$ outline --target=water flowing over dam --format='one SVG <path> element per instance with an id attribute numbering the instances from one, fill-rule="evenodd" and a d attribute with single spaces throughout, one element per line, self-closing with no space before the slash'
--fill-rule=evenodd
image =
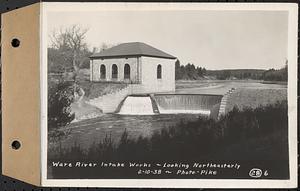
<path id="1" fill-rule="evenodd" d="M 119 106 L 118 114 L 131 115 L 143 115 L 166 114 L 177 114 L 181 113 L 200 114 L 215 117 L 217 116 L 219 111 L 221 100 L 223 96 L 221 95 L 182 94 L 156 94 L 152 95 L 133 95 L 127 96 Z"/>
<path id="2" fill-rule="evenodd" d="M 170 95 L 164 94 L 166 95 L 155 95 L 155 99 L 159 109 L 160 113 L 191 113 L 209 115 L 214 111 L 211 110 L 218 110 L 219 108 L 222 97 L 222 95 L 206 95 L 180 94 Z"/>
<path id="3" fill-rule="evenodd" d="M 150 96 L 127 96 L 123 102 L 121 104 L 120 111 L 118 112 L 119 114 L 132 115 L 150 115 L 154 114 L 152 103 Z"/>

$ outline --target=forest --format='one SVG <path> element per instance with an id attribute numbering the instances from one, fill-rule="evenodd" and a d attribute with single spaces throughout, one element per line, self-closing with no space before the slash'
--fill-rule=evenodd
<path id="1" fill-rule="evenodd" d="M 214 70 L 208 70 L 204 67 L 195 66 L 194 64 L 181 65 L 179 60 L 177 60 L 175 64 L 175 76 L 176 80 L 197 80 L 206 79 L 229 80 L 242 80 L 246 79 L 270 81 L 287 81 L 287 72 L 288 74 L 287 66 L 287 62 L 286 65 L 282 68 L 278 69 L 274 69 L 274 68 L 266 70 L 258 69 L 236 69 Z"/>
<path id="2" fill-rule="evenodd" d="M 175 66 L 175 79 L 178 80 L 199 80 L 204 79 L 202 80 L 209 79 L 226 80 L 243 79 L 264 80 L 264 73 L 266 77 L 271 75 L 269 71 L 265 70 L 251 69 L 242 69 L 220 70 L 208 70 L 204 67 L 194 65 L 189 63 L 185 65 L 181 65 L 180 61 L 176 59 Z M 280 79 L 275 77 L 271 79 Z M 271 71 L 275 71 L 273 68 Z M 270 80 L 270 76 L 268 79 Z"/>
<path id="3" fill-rule="evenodd" d="M 187 65 L 181 65 L 180 61 L 178 60 L 176 60 L 175 65 L 175 79 L 178 80 L 196 80 L 203 79 L 207 72 L 206 68 L 202 67 L 197 67 L 193 64 L 188 63 Z"/>

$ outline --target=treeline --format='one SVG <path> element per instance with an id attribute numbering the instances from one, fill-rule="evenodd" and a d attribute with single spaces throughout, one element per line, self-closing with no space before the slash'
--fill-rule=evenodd
<path id="1" fill-rule="evenodd" d="M 206 69 L 201 67 L 195 67 L 195 65 L 193 64 L 188 63 L 187 65 L 181 65 L 179 60 L 176 60 L 175 65 L 175 79 L 178 80 L 192 80 L 203 79 L 203 78 L 206 73 Z"/>
<path id="2" fill-rule="evenodd" d="M 203 159 L 230 160 L 287 160 L 288 152 L 288 125 L 287 102 L 283 101 L 273 105 L 261 106 L 255 109 L 247 108 L 241 111 L 235 108 L 224 117 L 217 121 L 206 118 L 200 118 L 196 121 L 184 123 L 184 122 L 172 127 L 165 128 L 155 133 L 150 137 L 140 137 L 136 140 L 130 139 L 127 131 L 124 132 L 119 143 L 115 144 L 110 135 L 103 140 L 94 144 L 88 150 L 84 150 L 78 145 L 66 150 L 60 149 L 54 151 L 48 159 L 50 164 L 53 161 L 143 161 L 176 160 L 180 161 L 188 159 L 199 160 Z M 91 175 L 90 171 L 73 170 L 71 168 L 65 169 L 53 168 L 53 173 L 54 177 L 64 176 L 64 172 L 68 176 L 73 176 Z M 100 169 L 97 173 L 101 173 Z M 71 170 L 66 173 L 68 169 Z"/>
<path id="3" fill-rule="evenodd" d="M 238 79 L 242 80 L 247 79 L 257 80 L 272 81 L 287 81 L 288 77 L 287 63 L 284 68 L 278 69 L 273 69 L 273 68 L 268 70 L 256 69 L 243 69 L 209 70 L 205 69 L 207 68 L 196 66 L 193 64 L 188 63 L 187 65 L 181 65 L 179 60 L 177 60 L 175 66 L 175 79 L 178 80 L 193 80 L 206 79 L 229 80 L 233 80 Z"/>
<path id="4" fill-rule="evenodd" d="M 207 76 L 212 76 L 219 80 L 241 79 L 251 79 L 255 80 L 274 81 L 287 81 L 288 72 L 287 68 L 287 64 L 284 68 L 278 69 L 277 70 L 272 68 L 273 69 L 266 70 L 250 69 L 246 69 L 226 70 L 209 70 L 206 72 Z"/>
<path id="5" fill-rule="evenodd" d="M 287 65 L 283 68 L 278 70 L 274 69 L 270 69 L 262 73 L 262 79 L 266 81 L 287 81 L 288 79 L 288 70 Z"/>
<path id="6" fill-rule="evenodd" d="M 250 79 L 259 80 L 262 78 L 262 74 L 263 74 L 265 70 L 249 69 L 234 69 L 232 70 L 208 70 L 207 73 L 208 76 L 212 76 L 219 80 L 240 79 Z"/>

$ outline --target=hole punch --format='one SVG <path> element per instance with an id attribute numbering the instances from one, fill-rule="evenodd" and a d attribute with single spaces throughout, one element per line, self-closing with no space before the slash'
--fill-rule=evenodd
<path id="1" fill-rule="evenodd" d="M 15 38 L 14 38 L 11 43 L 12 46 L 15 47 L 15 48 L 20 46 L 20 40 L 19 40 Z"/>
<path id="2" fill-rule="evenodd" d="M 21 143 L 18 141 L 13 141 L 11 145 L 13 149 L 17 150 L 21 147 Z"/>

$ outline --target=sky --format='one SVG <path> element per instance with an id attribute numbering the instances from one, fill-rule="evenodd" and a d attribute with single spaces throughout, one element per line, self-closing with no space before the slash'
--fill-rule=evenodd
<path id="1" fill-rule="evenodd" d="M 170 54 L 178 58 L 182 64 L 192 63 L 197 66 L 205 67 L 207 69 L 260 69 L 279 68 L 283 67 L 287 56 L 288 22 L 288 12 L 282 11 L 228 11 L 180 10 L 158 11 L 153 10 L 147 11 L 104 11 L 90 12 L 85 11 L 77 12 L 49 12 L 47 16 L 47 29 L 49 36 L 53 31 L 76 24 L 84 28 L 89 28 L 85 39 L 91 50 L 95 47 L 100 47 L 102 43 L 112 44 L 116 44 L 128 42 L 143 42 Z"/>

